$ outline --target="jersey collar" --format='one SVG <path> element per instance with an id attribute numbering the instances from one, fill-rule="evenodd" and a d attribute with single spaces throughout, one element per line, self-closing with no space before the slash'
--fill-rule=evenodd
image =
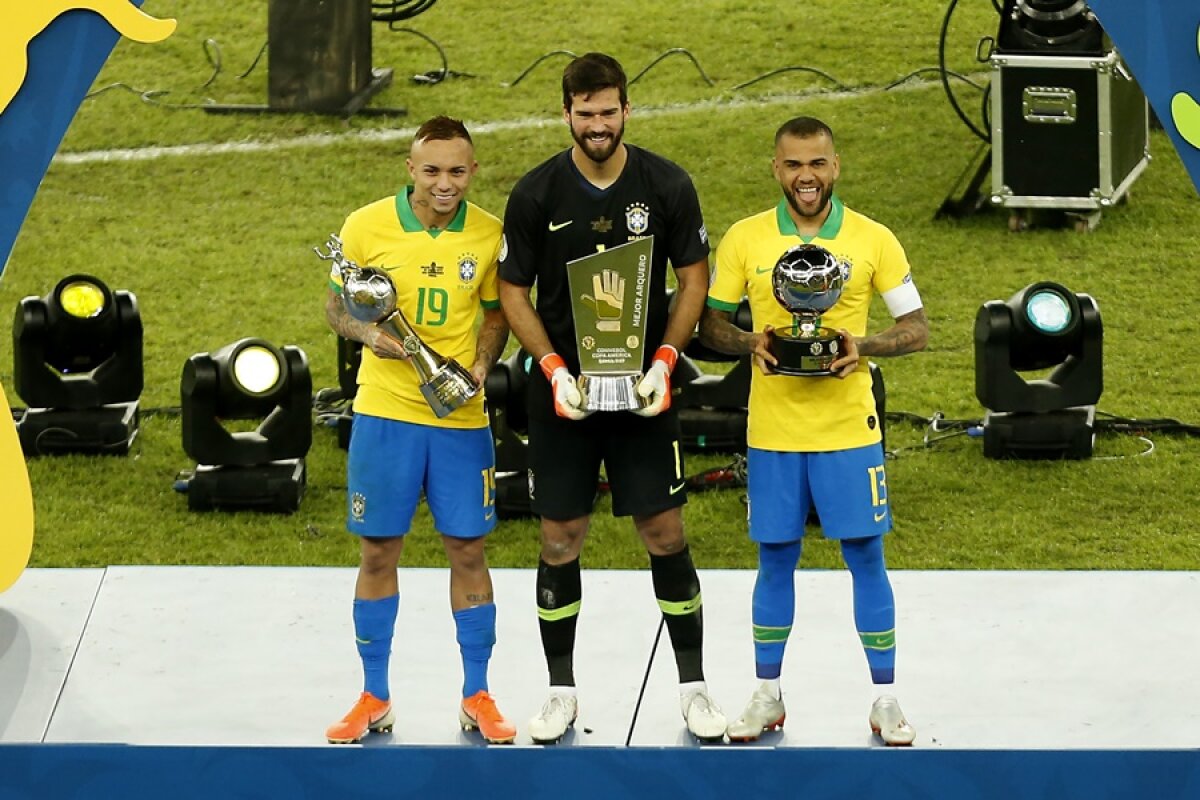
<path id="1" fill-rule="evenodd" d="M 456 232 L 463 232 L 467 210 L 467 203 L 465 199 L 460 202 L 457 213 L 448 226 L 444 228 L 426 229 L 413 211 L 409 200 L 413 187 L 408 185 L 404 192 L 396 194 L 396 207 L 398 218 L 403 230 L 408 233 L 415 233 L 426 231 L 434 238 L 444 230 Z"/>
<path id="2" fill-rule="evenodd" d="M 806 244 L 817 238 L 832 240 L 839 234 L 844 217 L 844 206 L 835 193 L 830 200 L 830 212 L 817 234 L 811 237 L 806 237 L 800 234 L 788 211 L 787 199 L 780 200 L 776 209 L 777 225 L 781 235 L 792 235 L 797 236 Z"/>

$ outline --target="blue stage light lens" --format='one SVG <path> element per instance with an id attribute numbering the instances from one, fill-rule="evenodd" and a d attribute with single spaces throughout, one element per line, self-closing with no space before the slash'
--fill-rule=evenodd
<path id="1" fill-rule="evenodd" d="M 1051 334 L 1059 333 L 1066 329 L 1071 323 L 1071 309 L 1066 299 L 1057 292 L 1046 290 L 1041 290 L 1034 293 L 1028 300 L 1026 304 L 1026 315 L 1030 323 L 1041 332 Z"/>

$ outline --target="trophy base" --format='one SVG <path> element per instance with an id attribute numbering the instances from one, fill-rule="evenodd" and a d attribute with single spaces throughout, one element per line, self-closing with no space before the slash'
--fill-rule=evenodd
<path id="1" fill-rule="evenodd" d="M 593 375 L 583 374 L 578 380 L 577 385 L 584 401 L 584 410 L 589 412 L 598 411 L 619 411 L 636 410 L 647 407 L 650 401 L 637 393 L 636 388 L 642 377 L 640 374 L 626 375 Z"/>
<path id="2" fill-rule="evenodd" d="M 829 376 L 834 374 L 830 366 L 840 354 L 841 348 L 840 336 L 832 332 L 801 336 L 793 336 L 772 332 L 768 348 L 778 361 L 770 368 L 773 373 L 789 376 L 810 377 Z"/>
<path id="3" fill-rule="evenodd" d="M 470 374 L 456 362 L 448 361 L 427 380 L 420 385 L 420 391 L 437 418 L 443 418 L 473 399 L 482 389 L 474 380 Z"/>

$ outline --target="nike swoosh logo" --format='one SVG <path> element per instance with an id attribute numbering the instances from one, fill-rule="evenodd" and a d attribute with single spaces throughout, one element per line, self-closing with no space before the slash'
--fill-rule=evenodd
<path id="1" fill-rule="evenodd" d="M 760 268 L 756 268 L 756 274 L 764 274 L 773 270 L 773 265 L 772 267 Z"/>
<path id="2" fill-rule="evenodd" d="M 672 495 L 676 494 L 680 491 L 685 487 L 685 483 L 680 483 L 679 485 L 675 486 L 669 488 L 669 494 Z"/>
<path id="3" fill-rule="evenodd" d="M 887 510 L 879 513 L 874 514 L 874 521 L 877 522 L 881 521 L 887 516 Z"/>
<path id="4" fill-rule="evenodd" d="M 569 220 L 562 223 L 558 223 L 550 222 L 548 226 L 549 231 L 554 232 L 566 227 L 573 223 L 573 220 Z"/>
<path id="5" fill-rule="evenodd" d="M 488 512 L 485 516 L 485 521 L 489 521 L 493 518 L 494 514 L 494 510 L 493 512 Z"/>

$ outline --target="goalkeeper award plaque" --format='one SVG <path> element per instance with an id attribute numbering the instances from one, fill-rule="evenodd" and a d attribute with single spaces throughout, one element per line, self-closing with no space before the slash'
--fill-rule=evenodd
<path id="1" fill-rule="evenodd" d="M 567 272 L 572 302 L 576 338 L 581 373 L 578 384 L 587 411 L 614 411 L 638 409 L 649 403 L 635 391 L 642 376 L 646 323 L 649 312 L 653 237 L 645 237 L 568 262 Z"/>

